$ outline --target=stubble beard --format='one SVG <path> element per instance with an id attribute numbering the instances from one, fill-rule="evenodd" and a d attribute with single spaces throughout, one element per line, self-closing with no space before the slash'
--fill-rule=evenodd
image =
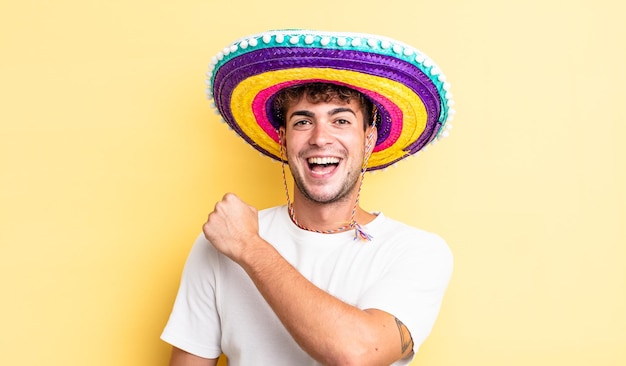
<path id="1" fill-rule="evenodd" d="M 330 204 L 344 201 L 350 199 L 359 181 L 361 173 L 360 167 L 350 170 L 347 174 L 342 184 L 337 191 L 328 193 L 316 194 L 309 189 L 298 169 L 293 167 L 289 163 L 289 168 L 291 172 L 296 188 L 302 195 L 306 199 L 312 202 L 320 204 Z"/>
<path id="2" fill-rule="evenodd" d="M 331 192 L 326 194 L 316 194 L 309 190 L 301 176 L 295 169 L 289 169 L 291 170 L 295 185 L 304 198 L 312 202 L 320 204 L 330 204 L 344 201 L 349 199 L 357 186 L 359 179 L 359 175 L 355 172 L 350 172 L 336 193 Z"/>

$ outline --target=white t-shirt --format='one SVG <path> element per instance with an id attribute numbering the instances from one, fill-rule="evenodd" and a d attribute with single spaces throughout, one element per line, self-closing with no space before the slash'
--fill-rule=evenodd
<path id="1" fill-rule="evenodd" d="M 354 231 L 331 234 L 320 234 L 299 229 L 290 219 L 285 205 L 259 211 L 260 236 L 273 245 L 284 258 L 312 283 L 339 299 L 361 309 L 375 308 L 392 314 L 406 325 L 414 339 L 414 353 L 428 335 L 438 314 L 442 299 L 452 272 L 452 255 L 446 243 L 437 235 L 413 228 L 380 214 L 364 228 L 373 237 L 371 241 L 354 240 Z M 217 251 L 201 234 L 196 241 L 186 262 L 178 294 L 169 320 L 161 336 L 163 340 L 190 353 L 206 358 L 216 358 L 224 352 L 232 366 L 267 365 L 319 365 L 297 345 L 241 267 Z M 393 364 L 406 365 L 411 361 L 410 357 Z"/>

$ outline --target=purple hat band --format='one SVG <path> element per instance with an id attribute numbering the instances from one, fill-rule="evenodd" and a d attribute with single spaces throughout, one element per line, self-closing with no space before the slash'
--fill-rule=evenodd
<path id="1" fill-rule="evenodd" d="M 349 50 L 314 48 L 274 47 L 276 48 L 263 48 L 242 54 L 227 61 L 216 70 L 213 81 L 215 103 L 218 110 L 233 129 L 250 144 L 264 153 L 271 156 L 268 152 L 261 149 L 249 137 L 245 135 L 234 121 L 230 107 L 232 92 L 240 82 L 252 76 L 272 71 L 296 68 L 328 68 L 354 71 L 385 78 L 401 83 L 411 90 L 422 100 L 428 115 L 424 131 L 417 140 L 405 148 L 408 154 L 416 152 L 433 139 L 438 132 L 441 122 L 439 118 L 441 110 L 441 102 L 437 88 L 428 76 L 415 65 L 392 56 Z M 378 107 L 381 118 L 378 133 L 377 145 L 381 144 L 389 137 L 392 122 L 389 114 L 376 99 L 372 98 L 373 103 Z M 274 117 L 271 104 L 273 98 L 269 98 L 266 106 L 267 114 L 271 124 L 276 128 L 280 125 Z"/>

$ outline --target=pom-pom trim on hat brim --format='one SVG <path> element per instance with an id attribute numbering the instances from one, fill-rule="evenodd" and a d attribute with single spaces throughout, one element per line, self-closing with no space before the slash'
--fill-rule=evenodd
<path id="1" fill-rule="evenodd" d="M 283 88 L 293 85 L 319 81 L 345 85 L 363 93 L 378 107 L 380 118 L 378 129 L 378 141 L 368 164 L 368 170 L 381 169 L 419 151 L 439 135 L 450 111 L 445 78 L 431 60 L 428 67 L 416 61 L 422 57 L 425 64 L 429 60 L 416 51 L 406 52 L 414 57 L 393 51 L 385 53 L 382 44 L 386 39 L 373 41 L 369 38 L 365 47 L 361 43 L 348 49 L 339 45 L 340 41 L 336 36 L 315 34 L 303 41 L 302 31 L 284 31 L 290 34 L 299 34 L 294 44 L 283 39 L 278 45 L 280 33 L 273 32 L 245 39 L 224 50 L 228 54 L 220 54 L 212 61 L 209 97 L 214 97 L 215 106 L 224 119 L 242 138 L 259 151 L 280 161 L 280 151 L 277 132 L 278 124 L 272 110 L 273 96 Z M 330 39 L 323 48 L 319 46 L 325 39 Z M 371 49 L 375 45 L 379 45 L 375 53 Z"/>

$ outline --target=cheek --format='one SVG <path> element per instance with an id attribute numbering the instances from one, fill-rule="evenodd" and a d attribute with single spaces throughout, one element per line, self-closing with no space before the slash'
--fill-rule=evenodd
<path id="1" fill-rule="evenodd" d="M 359 136 L 352 136 L 346 138 L 342 140 L 343 145 L 350 151 L 353 153 L 358 153 L 356 154 L 363 152 L 367 144 L 365 139 L 364 139 Z"/>
<path id="2" fill-rule="evenodd" d="M 284 146 L 291 148 L 293 150 L 300 149 L 304 146 L 306 146 L 307 137 L 302 133 L 292 133 L 284 136 L 284 141 L 283 139 Z"/>

